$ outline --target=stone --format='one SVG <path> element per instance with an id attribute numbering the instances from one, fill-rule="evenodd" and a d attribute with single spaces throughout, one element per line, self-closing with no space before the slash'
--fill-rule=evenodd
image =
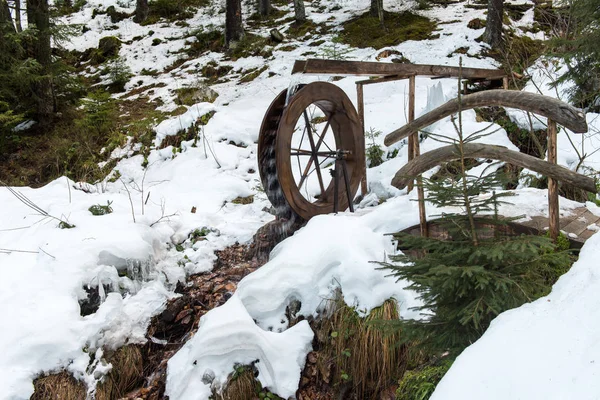
<path id="1" fill-rule="evenodd" d="M 284 40 L 284 36 L 278 29 L 274 28 L 270 31 L 270 33 L 272 40 L 278 43 L 280 43 Z"/>
<path id="2" fill-rule="evenodd" d="M 479 18 L 475 18 L 468 22 L 468 23 L 467 27 L 471 29 L 481 29 L 485 27 L 485 21 Z"/>

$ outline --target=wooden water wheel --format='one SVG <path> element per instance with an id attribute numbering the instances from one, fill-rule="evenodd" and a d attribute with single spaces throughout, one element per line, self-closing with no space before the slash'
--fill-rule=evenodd
<path id="1" fill-rule="evenodd" d="M 365 164 L 364 139 L 358 115 L 350 100 L 342 90 L 333 84 L 324 82 L 315 82 L 300 86 L 294 93 L 282 92 L 275 98 L 264 117 L 259 136 L 258 151 L 258 160 L 260 176 L 267 195 L 280 217 L 291 218 L 298 216 L 307 220 L 316 215 L 352 209 L 352 202 L 360 183 Z"/>

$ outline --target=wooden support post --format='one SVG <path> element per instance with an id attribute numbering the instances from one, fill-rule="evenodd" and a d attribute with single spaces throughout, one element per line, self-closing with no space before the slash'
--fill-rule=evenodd
<path id="1" fill-rule="evenodd" d="M 408 110 L 408 123 L 412 122 L 415 118 L 415 75 L 409 77 L 409 87 Z M 418 141 L 418 137 L 414 134 L 416 133 L 412 132 L 408 137 L 408 161 L 411 161 L 415 156 L 415 147 L 416 149 L 415 141 L 419 142 Z M 407 187 L 408 192 L 412 191 L 414 185 L 414 181 L 410 181 Z"/>
<path id="2" fill-rule="evenodd" d="M 504 76 L 503 79 L 503 89 L 508 90 L 509 88 L 509 83 L 508 76 Z"/>
<path id="3" fill-rule="evenodd" d="M 356 83 L 357 93 L 357 109 L 363 136 L 365 133 L 364 108 L 363 83 Z M 367 177 L 366 154 L 366 142 L 362 153 L 365 158 L 364 163 L 363 174 L 361 180 L 361 192 L 364 197 L 368 193 Z"/>
<path id="4" fill-rule="evenodd" d="M 428 236 L 426 215 L 424 194 L 424 190 L 422 184 L 422 176 L 420 175 L 416 177 L 420 224 L 421 236 Z M 408 121 L 411 122 L 415 120 L 415 103 L 416 79 L 414 75 L 409 77 L 409 96 L 408 117 Z M 419 156 L 420 154 L 420 145 L 418 131 L 411 134 L 409 137 L 408 151 L 409 161 Z M 409 192 L 412 188 L 412 181 L 408 190 Z"/>
<path id="5" fill-rule="evenodd" d="M 548 176 L 548 190 L 549 212 L 549 228 L 550 236 L 555 243 L 556 243 L 559 233 L 559 210 L 558 187 L 558 182 L 554 179 Z M 557 164 L 557 129 L 556 122 L 548 118 L 548 163 Z"/>

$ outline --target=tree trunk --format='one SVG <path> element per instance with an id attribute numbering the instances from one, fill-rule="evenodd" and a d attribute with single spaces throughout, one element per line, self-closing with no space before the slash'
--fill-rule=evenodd
<path id="1" fill-rule="evenodd" d="M 226 33 L 225 31 L 226 38 L 226 42 L 228 45 L 233 41 L 237 41 L 243 38 L 244 34 L 242 23 L 242 19 L 241 0 L 226 0 Z"/>
<path id="2" fill-rule="evenodd" d="M 491 48 L 496 49 L 500 47 L 502 43 L 502 33 L 503 11 L 503 0 L 488 0 L 488 10 L 485 30 L 482 38 L 485 43 L 489 44 Z"/>
<path id="3" fill-rule="evenodd" d="M 264 16 L 262 17 L 267 16 L 270 14 L 271 10 L 271 0 L 258 0 L 258 11 L 259 15 Z"/>
<path id="4" fill-rule="evenodd" d="M 383 26 L 384 19 L 384 15 L 383 0 L 371 0 L 370 13 L 371 16 L 377 17 L 380 21 Z"/>
<path id="5" fill-rule="evenodd" d="M 148 0 L 137 0 L 136 4 L 135 15 L 133 21 L 139 24 L 140 23 L 144 22 L 148 16 L 149 11 Z"/>
<path id="6" fill-rule="evenodd" d="M 295 19 L 296 23 L 301 24 L 305 22 L 306 20 L 306 16 L 304 4 L 304 0 L 294 0 Z"/>
<path id="7" fill-rule="evenodd" d="M 36 38 L 33 44 L 33 51 L 35 59 L 41 65 L 40 77 L 32 86 L 32 90 L 38 105 L 37 110 L 37 115 L 40 122 L 46 122 L 54 111 L 54 104 L 52 90 L 52 80 L 50 75 L 51 53 L 51 39 L 49 13 L 48 0 L 27 0 L 27 18 L 29 27 L 34 27 L 37 29 Z"/>
<path id="8" fill-rule="evenodd" d="M 15 28 L 13 24 L 8 4 L 6 0 L 0 0 L 0 28 L 2 33 L 8 33 L 15 32 Z"/>
<path id="9" fill-rule="evenodd" d="M 21 13 L 21 4 L 20 0 L 14 0 L 15 16 L 14 21 L 15 19 L 15 24 L 16 30 L 18 33 L 22 32 Z"/>

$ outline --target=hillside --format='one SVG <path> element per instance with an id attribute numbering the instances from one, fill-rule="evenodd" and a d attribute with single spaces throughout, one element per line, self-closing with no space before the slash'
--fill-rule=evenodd
<path id="1" fill-rule="evenodd" d="M 86 0 L 79 9 L 58 17 L 59 22 L 77 27 L 78 33 L 61 44 L 74 58 L 74 71 L 94 89 L 106 94 L 120 72 L 124 73 L 122 89 L 73 109 L 90 116 L 95 105 L 116 104 L 104 122 L 118 124 L 110 128 L 110 139 L 87 146 L 70 135 L 69 120 L 54 130 L 51 137 L 69 141 L 71 166 L 59 166 L 60 154 L 52 144 L 45 154 L 17 142 L 13 156 L 2 159 L 2 176 L 9 184 L 0 189 L 0 286 L 0 399 L 11 399 L 44 398 L 38 377 L 66 372 L 76 390 L 67 398 L 100 398 L 102 383 L 116 365 L 114 352 L 127 347 L 143 348 L 142 374 L 127 393 L 112 393 L 108 398 L 208 399 L 224 387 L 238 367 L 252 365 L 265 396 L 295 397 L 326 398 L 332 393 L 309 394 L 320 378 L 301 380 L 316 363 L 309 360 L 320 332 L 315 326 L 337 298 L 364 317 L 392 298 L 402 319 L 426 318 L 412 308 L 422 304 L 418 294 L 374 264 L 399 251 L 388 234 L 419 224 L 417 193 L 392 187 L 391 178 L 408 160 L 406 139 L 387 148 L 382 142 L 387 133 L 407 123 L 408 81 L 402 80 L 365 87 L 365 130 L 377 133 L 367 143 L 382 148 L 382 164 L 367 169 L 369 193 L 357 202 L 355 211 L 317 216 L 267 254 L 254 253 L 263 227 L 276 219 L 261 183 L 257 162 L 257 140 L 262 119 L 273 98 L 294 84 L 324 81 L 337 85 L 356 103 L 356 76 L 290 75 L 295 59 L 320 58 L 492 68 L 507 67 L 479 39 L 484 29 L 468 22 L 485 18 L 485 4 L 461 2 L 384 2 L 392 30 L 404 24 L 413 28 L 367 48 L 360 39 L 370 32 L 348 24 L 368 12 L 368 0 L 306 1 L 307 24 L 295 26 L 291 2 L 274 2 L 275 12 L 268 18 L 253 17 L 254 3 L 242 3 L 246 38 L 230 50 L 223 43 L 225 1 L 192 2 L 164 18 L 156 4 L 146 24 L 133 23 L 134 1 Z M 557 281 L 549 295 L 498 316 L 483 337 L 461 353 L 431 399 L 592 399 L 598 397 L 599 278 L 594 260 L 600 245 L 598 234 L 584 244 L 577 262 Z M 587 112 L 588 134 L 580 135 L 562 129 L 558 137 L 558 164 L 596 177 L 600 169 L 599 114 Z M 545 129 L 545 118 L 530 120 L 524 112 L 508 109 L 502 124 L 485 121 L 474 109 L 461 113 L 464 132 L 484 132 L 480 141 L 523 152 L 523 143 L 514 140 L 516 129 Z M 519 63 L 519 89 L 567 100 L 568 82 L 553 88 L 549 85 L 565 67 L 561 60 L 550 58 L 529 59 L 521 53 L 504 57 Z M 547 215 L 547 189 L 534 187 L 524 170 L 515 180 L 515 192 L 500 209 L 501 215 L 526 219 Z M 416 77 L 416 117 L 457 96 L 457 79 Z M 539 40 L 548 38 L 536 19 L 537 2 L 527 0 L 513 7 L 507 24 L 515 36 Z M 600 209 L 592 200 L 559 198 L 562 216 L 581 206 L 600 217 Z M 118 57 L 100 61 L 100 41 L 113 36 Z M 159 334 L 159 326 L 172 309 L 178 338 Z M 457 136 L 450 116 L 428 128 L 434 133 Z M 421 142 L 422 153 L 444 145 L 429 136 Z M 75 172 L 75 155 L 94 152 Z M 453 210 L 427 207 L 429 217 Z M 283 36 L 282 42 L 273 41 L 270 31 L 275 27 Z M 471 173 L 484 174 L 486 162 L 472 168 Z M 27 121 L 16 130 L 39 129 Z M 38 161 L 20 162 L 39 153 Z M 31 142 L 46 140 L 36 132 Z"/>

